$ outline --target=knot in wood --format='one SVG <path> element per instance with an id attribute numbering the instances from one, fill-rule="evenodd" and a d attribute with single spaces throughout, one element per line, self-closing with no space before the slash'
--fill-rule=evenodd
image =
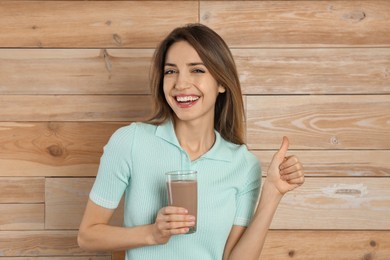
<path id="1" fill-rule="evenodd" d="M 62 156 L 64 152 L 62 148 L 58 145 L 52 145 L 48 147 L 47 148 L 47 149 L 50 155 L 54 157 L 58 157 Z"/>
<path id="2" fill-rule="evenodd" d="M 372 247 L 376 247 L 376 241 L 372 240 L 370 242 L 370 246 Z"/>
<path id="3" fill-rule="evenodd" d="M 343 18 L 347 20 L 352 20 L 354 22 L 359 22 L 365 19 L 366 17 L 366 15 L 364 11 L 356 11 L 346 14 L 344 14 Z"/>
<path id="4" fill-rule="evenodd" d="M 113 34 L 113 39 L 117 45 L 122 45 L 122 41 L 121 37 L 117 34 Z"/>
<path id="5" fill-rule="evenodd" d="M 211 13 L 207 12 L 202 16 L 202 20 L 206 20 L 205 21 L 209 19 L 210 18 L 210 14 Z"/>
<path id="6" fill-rule="evenodd" d="M 288 253 L 289 257 L 294 257 L 295 253 L 295 250 L 290 250 Z"/>
<path id="7" fill-rule="evenodd" d="M 339 145 L 339 141 L 337 137 L 335 136 L 333 136 L 333 138 L 332 136 L 330 140 L 331 144 L 337 145 L 338 143 Z"/>
<path id="8" fill-rule="evenodd" d="M 107 70 L 107 71 L 111 73 L 112 69 L 112 65 L 111 61 L 110 56 L 106 49 L 104 49 L 103 52 L 103 56 L 105 64 L 105 66 Z"/>
<path id="9" fill-rule="evenodd" d="M 384 71 L 384 76 L 385 78 L 389 77 L 390 73 L 390 69 L 389 68 L 385 68 Z"/>

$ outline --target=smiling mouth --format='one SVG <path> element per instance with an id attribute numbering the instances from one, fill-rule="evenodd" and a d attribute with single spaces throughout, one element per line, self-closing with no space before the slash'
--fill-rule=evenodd
<path id="1" fill-rule="evenodd" d="M 177 95 L 179 96 L 174 96 L 174 98 L 176 102 L 177 107 L 182 108 L 180 109 L 185 109 L 193 107 L 197 102 L 200 98 L 199 96 L 191 95 Z"/>
<path id="2" fill-rule="evenodd" d="M 195 102 L 196 101 L 201 97 L 197 96 L 176 96 L 175 99 L 177 102 L 182 104 Z"/>

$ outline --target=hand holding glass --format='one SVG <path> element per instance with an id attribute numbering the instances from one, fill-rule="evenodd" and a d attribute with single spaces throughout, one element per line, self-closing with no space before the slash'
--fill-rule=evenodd
<path id="1" fill-rule="evenodd" d="M 197 219 L 197 171 L 173 171 L 166 173 L 166 180 L 169 206 L 183 207 L 188 210 L 188 214 L 193 216 Z M 196 221 L 195 226 L 191 227 L 187 234 L 196 232 Z"/>

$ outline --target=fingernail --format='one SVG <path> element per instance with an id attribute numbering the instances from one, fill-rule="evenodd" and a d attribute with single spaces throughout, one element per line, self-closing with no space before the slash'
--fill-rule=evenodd
<path id="1" fill-rule="evenodd" d="M 193 216 L 189 216 L 189 220 L 195 220 L 195 217 Z"/>

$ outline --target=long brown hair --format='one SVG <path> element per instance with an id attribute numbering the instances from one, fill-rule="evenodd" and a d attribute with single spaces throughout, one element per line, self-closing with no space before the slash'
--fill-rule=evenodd
<path id="1" fill-rule="evenodd" d="M 225 93 L 220 93 L 217 98 L 215 108 L 214 123 L 214 127 L 221 135 L 224 139 L 236 144 L 244 144 L 244 121 L 245 117 L 241 89 L 236 66 L 232 55 L 225 41 L 214 31 L 202 24 L 188 24 L 188 25 L 174 29 L 160 44 L 154 53 L 154 57 L 151 69 L 151 92 L 154 103 L 154 111 L 152 116 L 147 122 L 158 125 L 164 122 L 169 118 L 173 118 L 173 112 L 166 100 L 164 95 L 163 88 L 164 68 L 167 51 L 173 43 L 184 40 L 190 44 L 196 51 L 208 70 L 218 83 L 226 89 Z"/>

